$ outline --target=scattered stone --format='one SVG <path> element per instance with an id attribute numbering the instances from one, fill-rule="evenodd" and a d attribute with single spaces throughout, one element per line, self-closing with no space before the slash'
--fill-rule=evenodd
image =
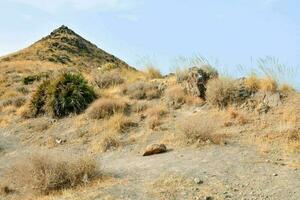
<path id="1" fill-rule="evenodd" d="M 210 196 L 206 196 L 205 198 L 204 196 L 204 200 L 212 200 L 214 199 Z"/>
<path id="2" fill-rule="evenodd" d="M 158 154 L 166 152 L 167 150 L 166 146 L 163 144 L 152 144 L 148 146 L 147 146 L 145 151 L 143 155 L 144 156 L 149 156 L 154 154 Z"/>
<path id="3" fill-rule="evenodd" d="M 58 144 L 62 144 L 66 142 L 66 140 L 65 139 L 57 138 L 56 137 L 55 142 Z"/>
<path id="4" fill-rule="evenodd" d="M 194 182 L 197 184 L 203 184 L 203 181 L 199 178 L 194 178 Z"/>
<path id="5" fill-rule="evenodd" d="M 273 176 L 278 176 L 278 174 L 276 173 L 274 173 Z"/>

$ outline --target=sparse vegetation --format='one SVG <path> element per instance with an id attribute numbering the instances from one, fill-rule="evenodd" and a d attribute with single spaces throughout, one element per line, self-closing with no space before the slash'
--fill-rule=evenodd
<path id="1" fill-rule="evenodd" d="M 221 78 L 217 79 L 213 79 L 208 82 L 207 87 L 206 95 L 207 101 L 213 105 L 220 107 L 225 107 L 233 102 L 236 90 L 236 84 L 234 80 L 227 78 Z"/>
<path id="2" fill-rule="evenodd" d="M 111 130 L 118 133 L 124 133 L 131 129 L 131 128 L 139 126 L 138 125 L 138 123 L 132 118 L 124 115 L 120 113 L 115 115 L 109 120 L 108 125 Z"/>
<path id="3" fill-rule="evenodd" d="M 103 89 L 104 88 L 109 88 L 109 87 L 118 85 L 123 83 L 124 81 L 124 79 L 123 79 L 118 71 L 105 71 L 107 72 L 102 73 L 104 72 L 99 73 L 99 71 L 95 76 L 95 81 L 98 87 Z"/>
<path id="4" fill-rule="evenodd" d="M 122 93 L 126 95 L 129 95 L 130 98 L 135 99 L 146 99 L 150 100 L 152 99 L 159 98 L 160 97 L 162 92 L 159 87 L 159 84 L 154 82 L 147 82 L 139 81 L 128 85 L 123 88 Z"/>
<path id="5" fill-rule="evenodd" d="M 174 108 L 178 108 L 186 102 L 186 97 L 187 95 L 182 87 L 178 85 L 174 85 L 166 90 L 166 96 L 168 104 L 169 105 Z"/>
<path id="6" fill-rule="evenodd" d="M 48 194 L 55 191 L 77 186 L 78 185 L 85 184 L 94 178 L 98 175 L 97 166 L 96 162 L 94 160 L 87 157 L 77 158 L 76 159 L 69 157 L 65 156 L 63 157 L 52 154 L 33 154 L 23 159 L 18 161 L 9 169 L 7 171 L 5 175 L 8 183 L 10 187 L 20 190 L 25 193 L 29 192 L 33 192 L 37 194 Z"/>
<path id="7" fill-rule="evenodd" d="M 108 118 L 113 115 L 117 113 L 124 113 L 128 111 L 129 107 L 129 105 L 124 101 L 118 99 L 102 98 L 93 103 L 89 108 L 87 111 L 88 116 L 93 119 L 97 119 Z"/>
<path id="8" fill-rule="evenodd" d="M 146 75 L 149 79 L 158 79 L 163 77 L 161 74 L 161 73 L 158 69 L 153 66 L 148 66 L 145 71 Z"/>
<path id="9" fill-rule="evenodd" d="M 264 91 L 273 92 L 273 93 L 277 91 L 278 85 L 276 81 L 275 79 L 274 81 L 274 79 L 270 77 L 266 77 L 266 78 L 260 80 L 260 86 L 259 86 L 262 91 Z"/>
<path id="10" fill-rule="evenodd" d="M 220 122 L 216 122 L 216 120 L 215 116 L 209 114 L 205 115 L 198 114 L 187 119 L 180 125 L 182 131 L 184 135 L 184 141 L 186 141 L 188 145 L 189 144 L 195 144 L 199 145 L 208 144 L 224 144 L 226 136 L 226 135 L 222 134 L 218 134 L 215 132 L 219 123 Z"/>

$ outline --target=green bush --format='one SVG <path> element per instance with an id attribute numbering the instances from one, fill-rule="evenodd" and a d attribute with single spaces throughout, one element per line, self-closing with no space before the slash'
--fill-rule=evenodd
<path id="1" fill-rule="evenodd" d="M 87 83 L 83 77 L 79 74 L 68 73 L 64 73 L 56 79 L 49 81 L 44 81 L 38 88 L 34 94 L 31 101 L 31 110 L 33 111 L 33 115 L 36 116 L 40 114 L 44 114 L 46 112 L 52 115 L 52 116 L 61 118 L 62 117 L 67 116 L 73 113 L 77 114 L 83 111 L 96 97 L 95 93 L 91 87 Z"/>
<path id="2" fill-rule="evenodd" d="M 32 111 L 32 115 L 35 117 L 41 114 L 44 114 L 45 112 L 45 108 L 47 97 L 47 90 L 50 84 L 50 82 L 48 79 L 40 84 L 35 92 L 32 97 L 30 104 L 30 110 Z"/>
<path id="3" fill-rule="evenodd" d="M 79 74 L 68 73 L 64 73 L 50 84 L 48 90 L 47 110 L 55 117 L 63 117 L 71 114 L 72 112 L 77 114 L 81 112 L 86 109 L 89 104 L 97 97 L 93 89 L 89 86 L 84 78 Z"/>

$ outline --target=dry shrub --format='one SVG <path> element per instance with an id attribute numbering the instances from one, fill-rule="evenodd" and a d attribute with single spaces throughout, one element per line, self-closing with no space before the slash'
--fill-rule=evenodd
<path id="1" fill-rule="evenodd" d="M 233 103 L 235 95 L 236 89 L 236 83 L 234 80 L 227 78 L 221 78 L 217 79 L 212 79 L 208 81 L 206 95 L 207 101 L 211 104 L 223 108 L 221 107 L 225 107 L 230 104 Z"/>
<path id="2" fill-rule="evenodd" d="M 245 114 L 239 111 L 234 107 L 229 107 L 228 106 L 227 111 L 229 115 L 229 118 L 232 120 L 234 120 L 239 124 L 243 125 L 247 123 L 248 123 L 248 119 L 246 118 Z M 227 121 L 226 123 L 225 121 L 225 126 L 227 126 L 231 123 Z"/>
<path id="3" fill-rule="evenodd" d="M 148 124 L 149 128 L 153 130 L 161 125 L 162 118 L 167 114 L 169 113 L 168 109 L 165 107 L 160 105 L 155 107 L 147 109 L 147 116 L 149 117 Z"/>
<path id="4" fill-rule="evenodd" d="M 295 91 L 295 89 L 291 86 L 287 84 L 283 84 L 280 86 L 280 90 L 279 88 L 280 92 L 281 92 L 285 94 L 287 94 Z"/>
<path id="5" fill-rule="evenodd" d="M 138 124 L 133 118 L 129 117 L 126 116 L 120 113 L 115 115 L 111 118 L 110 119 L 108 123 L 109 128 L 113 131 L 117 132 L 124 133 L 130 130 L 130 129 L 138 126 Z"/>
<path id="6" fill-rule="evenodd" d="M 88 109 L 87 112 L 88 116 L 92 119 L 99 119 L 111 117 L 113 115 L 117 113 L 123 113 L 127 111 L 128 109 L 128 105 L 126 102 L 119 99 L 103 98 L 102 98 L 93 103 Z"/>
<path id="7" fill-rule="evenodd" d="M 168 109 L 165 106 L 159 105 L 148 109 L 147 112 L 147 116 L 150 117 L 162 117 L 169 113 Z"/>
<path id="8" fill-rule="evenodd" d="M 106 72 L 102 72 L 99 74 L 97 74 L 95 78 L 94 77 L 96 83 L 98 87 L 103 89 L 104 88 L 109 88 L 109 87 L 118 85 L 124 83 L 124 79 L 123 79 L 118 71 L 108 71 Z"/>
<path id="9" fill-rule="evenodd" d="M 147 78 L 151 79 L 155 79 L 162 78 L 161 72 L 156 68 L 153 66 L 148 66 L 145 71 Z"/>
<path id="10" fill-rule="evenodd" d="M 93 142 L 91 147 L 93 152 L 106 152 L 110 150 L 114 150 L 120 147 L 121 146 L 121 142 L 117 137 L 113 135 L 108 134 L 104 136 L 98 141 Z"/>
<path id="11" fill-rule="evenodd" d="M 260 84 L 259 88 L 263 91 L 276 92 L 278 87 L 276 80 L 275 80 L 270 77 L 266 77 L 266 78 L 260 80 Z"/>
<path id="12" fill-rule="evenodd" d="M 185 101 L 187 105 L 192 106 L 200 106 L 204 104 L 204 100 L 200 98 L 195 96 L 194 96 L 189 95 L 185 96 Z"/>
<path id="13" fill-rule="evenodd" d="M 245 77 L 244 84 L 246 89 L 252 92 L 257 92 L 259 90 L 260 86 L 260 82 L 259 78 L 255 75 L 252 75 L 250 76 L 246 78 Z"/>
<path id="14" fill-rule="evenodd" d="M 186 94 L 184 90 L 181 86 L 177 85 L 174 85 L 166 90 L 166 99 L 169 105 L 175 108 L 178 108 L 186 102 L 186 98 L 185 100 Z"/>
<path id="15" fill-rule="evenodd" d="M 182 122 L 180 126 L 181 131 L 182 130 L 184 137 L 184 142 L 185 140 L 187 144 L 196 144 L 200 145 L 208 143 L 208 144 L 212 143 L 213 144 L 224 144 L 224 141 L 226 137 L 227 136 L 223 134 L 219 134 L 215 133 L 216 129 L 218 126 L 218 122 L 215 116 L 208 114 L 201 113 L 203 114 L 198 114 L 190 117 Z"/>
<path id="16" fill-rule="evenodd" d="M 46 194 L 63 189 L 77 186 L 78 185 L 85 184 L 93 178 L 94 178 L 98 175 L 97 166 L 95 160 L 86 157 L 78 158 L 74 158 L 63 156 L 59 157 L 52 154 L 46 153 L 48 154 L 35 154 L 26 157 L 20 160 L 15 163 L 6 171 L 5 176 L 8 183 L 11 187 L 16 189 L 25 193 Z"/>
<path id="17" fill-rule="evenodd" d="M 139 113 L 144 111 L 147 110 L 148 106 L 148 105 L 147 101 L 136 101 L 135 103 L 134 101 L 131 107 L 131 110 L 134 112 Z"/>
<path id="18" fill-rule="evenodd" d="M 29 104 L 26 104 L 22 106 L 17 110 L 16 114 L 21 117 L 24 118 L 29 118 L 33 116 L 31 111 L 30 106 Z"/>
<path id="19" fill-rule="evenodd" d="M 158 98 L 161 96 L 161 92 L 159 88 L 159 84 L 154 82 L 149 82 L 137 81 L 139 82 L 135 82 L 126 86 L 122 89 L 122 93 L 126 95 L 129 95 L 130 98 L 135 99 L 146 99 L 150 100 L 153 99 Z"/>

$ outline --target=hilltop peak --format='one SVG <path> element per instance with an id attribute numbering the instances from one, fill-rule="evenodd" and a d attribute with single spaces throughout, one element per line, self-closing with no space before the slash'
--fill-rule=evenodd
<path id="1" fill-rule="evenodd" d="M 64 65 L 73 66 L 93 68 L 98 68 L 108 63 L 112 63 L 118 67 L 128 67 L 128 65 L 123 61 L 108 53 L 82 37 L 66 26 L 64 24 L 58 28 L 54 30 L 47 36 L 36 42 L 32 45 L 20 51 L 2 58 L 2 60 L 7 61 L 18 61 L 23 60 L 38 61 L 38 62 L 42 61 L 55 63 Z"/>
<path id="2" fill-rule="evenodd" d="M 50 35 L 54 35 L 58 33 L 61 34 L 61 33 L 70 34 L 75 34 L 75 32 L 67 27 L 68 26 L 63 25 L 61 26 L 53 31 L 52 31 Z"/>

